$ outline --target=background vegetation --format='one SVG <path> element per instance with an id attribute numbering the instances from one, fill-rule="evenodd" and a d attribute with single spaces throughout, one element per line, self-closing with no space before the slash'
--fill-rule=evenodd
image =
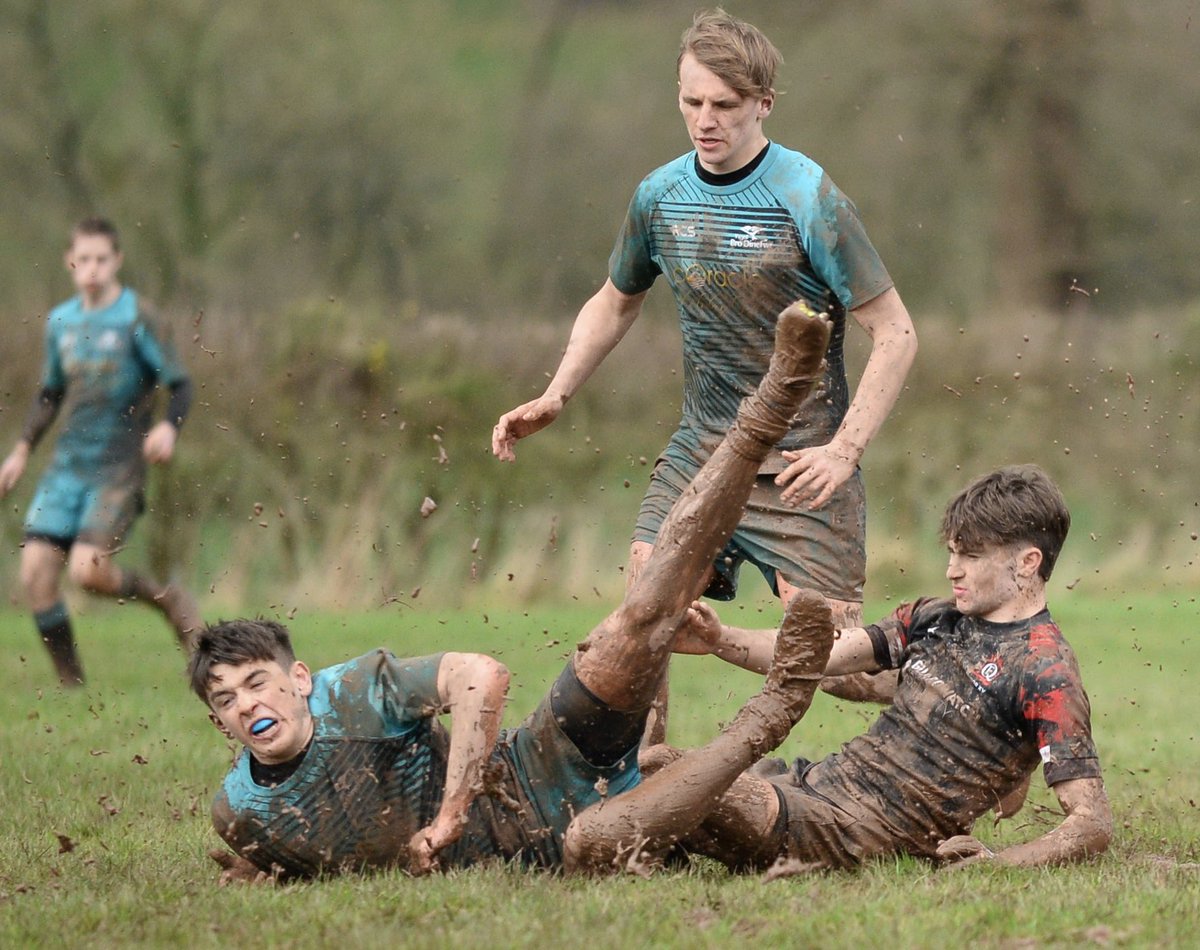
<path id="1" fill-rule="evenodd" d="M 674 102 L 674 48 L 695 4 L 566 0 L 232 4 L 122 0 L 71 8 L 37 0 L 11 0 L 0 8 L 0 68 L 11 94 L 0 128 L 0 271 L 7 307 L 0 375 L 0 447 L 14 439 L 36 381 L 44 313 L 71 291 L 59 263 L 66 228 L 83 213 L 108 213 L 125 228 L 128 281 L 156 301 L 200 387 L 176 465 L 158 476 L 129 554 L 200 587 L 212 612 L 275 603 L 314 608 L 404 602 L 492 604 L 615 595 L 636 506 L 654 458 L 677 419 L 679 347 L 668 293 L 655 291 L 642 321 L 555 427 L 523 447 L 516 467 L 497 465 L 485 450 L 495 416 L 540 390 L 559 355 L 576 308 L 599 282 L 624 206 L 641 175 L 688 147 Z M 729 5 L 770 32 L 787 58 L 770 135 L 820 160 L 858 204 L 917 321 L 923 348 L 900 405 L 865 460 L 871 503 L 871 592 L 883 598 L 940 582 L 934 525 L 944 499 L 971 474 L 1002 461 L 1038 460 L 1063 481 L 1078 520 L 1059 574 L 1093 592 L 1196 583 L 1200 501 L 1195 482 L 1200 281 L 1194 263 L 1200 148 L 1194 3 L 1176 0 L 1140 7 L 1120 2 L 763 2 Z M 37 467 L 4 504 L 0 531 L 13 556 Z M 0 577 L 15 596 L 15 556 L 0 561 Z"/>

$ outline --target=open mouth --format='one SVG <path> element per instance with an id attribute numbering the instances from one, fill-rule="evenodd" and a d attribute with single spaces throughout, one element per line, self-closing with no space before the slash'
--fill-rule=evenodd
<path id="1" fill-rule="evenodd" d="M 251 725 L 250 730 L 251 734 L 256 737 L 261 737 L 274 728 L 278 724 L 275 719 L 268 717 L 264 717 L 257 720 Z"/>

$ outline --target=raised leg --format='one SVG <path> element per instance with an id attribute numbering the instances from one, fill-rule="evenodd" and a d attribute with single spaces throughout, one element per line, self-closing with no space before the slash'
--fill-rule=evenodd
<path id="1" fill-rule="evenodd" d="M 637 862 L 643 852 L 653 856 L 695 831 L 714 810 L 741 774 L 761 757 L 781 743 L 797 720 L 807 711 L 827 663 L 834 633 L 828 603 L 814 591 L 800 591 L 789 603 L 777 640 L 772 666 L 763 689 L 743 706 L 733 721 L 707 746 L 686 752 L 628 792 L 596 804 L 581 812 L 569 826 L 564 845 L 566 870 L 602 872 L 618 869 L 630 856 Z M 762 854 L 747 855 L 748 862 L 762 860 Z"/>
<path id="2" fill-rule="evenodd" d="M 660 531 L 654 549 L 617 610 L 603 621 L 580 646 L 574 660 L 577 677 L 597 698 L 619 710 L 647 709 L 657 690 L 678 628 L 705 572 L 738 523 L 758 469 L 775 444 L 788 430 L 797 409 L 818 381 L 830 331 L 828 318 L 797 302 L 782 312 L 777 324 L 775 350 L 769 369 L 755 393 L 743 400 L 734 426 L 671 510 Z"/>

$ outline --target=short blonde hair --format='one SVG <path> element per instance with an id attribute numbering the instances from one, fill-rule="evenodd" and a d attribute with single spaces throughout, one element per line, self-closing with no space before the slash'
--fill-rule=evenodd
<path id="1" fill-rule="evenodd" d="M 713 72 L 734 90 L 743 96 L 761 98 L 773 94 L 776 70 L 783 60 L 778 50 L 759 29 L 730 15 L 719 8 L 697 12 L 691 25 L 682 35 L 676 70 L 689 52 L 702 65 Z"/>

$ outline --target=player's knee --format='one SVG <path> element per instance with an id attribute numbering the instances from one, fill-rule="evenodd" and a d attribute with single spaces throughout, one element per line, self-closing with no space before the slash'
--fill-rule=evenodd
<path id="1" fill-rule="evenodd" d="M 101 564 L 96 558 L 90 557 L 73 555 L 68 565 L 68 575 L 71 582 L 88 591 L 94 591 L 100 589 L 104 576 L 104 572 Z"/>
<path id="2" fill-rule="evenodd" d="M 591 810 L 583 812 L 572 820 L 564 834 L 563 845 L 564 870 L 568 873 L 595 873 L 611 862 L 602 860 L 599 852 L 603 850 L 602 843 L 597 835 L 598 827 Z"/>

